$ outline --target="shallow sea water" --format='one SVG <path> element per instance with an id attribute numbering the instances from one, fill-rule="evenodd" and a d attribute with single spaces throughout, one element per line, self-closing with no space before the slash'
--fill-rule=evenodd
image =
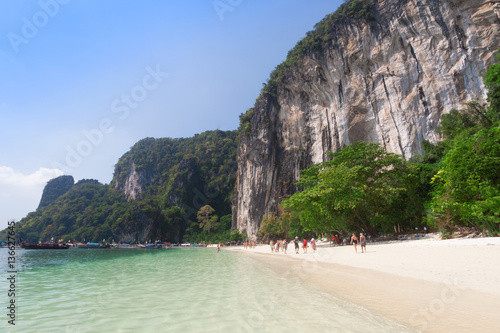
<path id="1" fill-rule="evenodd" d="M 17 250 L 16 303 L 16 326 L 7 324 L 8 282 L 6 278 L 7 250 L 0 248 L 0 283 L 2 311 L 1 315 L 0 332 L 34 332 L 270 332 L 284 331 L 303 332 L 406 332 L 411 330 L 359 307 L 303 285 L 293 279 L 293 275 L 284 272 L 281 276 L 252 257 L 228 251 L 217 254 L 215 249 L 80 249 L 58 250 Z"/>

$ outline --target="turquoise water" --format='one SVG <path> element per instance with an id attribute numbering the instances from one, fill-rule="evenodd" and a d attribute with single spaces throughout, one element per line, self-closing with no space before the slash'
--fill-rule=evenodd
<path id="1" fill-rule="evenodd" d="M 253 332 L 302 331 L 331 332 L 401 332 L 407 330 L 384 318 L 374 315 L 363 309 L 313 289 L 309 289 L 284 275 L 280 276 L 251 256 L 227 251 L 216 254 L 215 249 L 88 249 L 52 250 L 17 250 L 16 303 L 16 326 L 7 323 L 8 282 L 6 278 L 7 249 L 0 249 L 1 279 L 0 283 L 2 306 L 0 332 L 31 332 Z"/>

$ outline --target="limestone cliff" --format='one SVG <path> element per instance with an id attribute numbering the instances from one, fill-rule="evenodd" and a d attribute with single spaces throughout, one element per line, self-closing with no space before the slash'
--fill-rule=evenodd
<path id="1" fill-rule="evenodd" d="M 163 138 L 159 139 L 147 138 L 136 143 L 128 152 L 124 154 L 116 164 L 112 187 L 123 191 L 128 201 L 154 199 L 166 206 L 176 206 L 184 208 L 186 219 L 195 219 L 197 210 L 208 203 L 216 210 L 218 215 L 222 216 L 231 213 L 231 201 L 236 175 L 237 131 L 218 131 L 207 131 L 189 138 Z"/>
<path id="2" fill-rule="evenodd" d="M 325 159 L 325 152 L 334 151 L 355 141 L 378 142 L 390 151 L 408 158 L 422 151 L 421 140 L 436 142 L 439 138 L 435 131 L 441 115 L 474 100 L 485 101 L 486 93 L 481 76 L 492 61 L 500 45 L 500 8 L 497 1 L 473 0 L 374 0 L 371 19 L 344 19 L 329 27 L 329 38 L 320 49 L 312 49 L 301 58 L 296 66 L 288 71 L 273 93 L 263 94 L 254 105 L 249 135 L 241 134 L 238 155 L 238 170 L 233 209 L 233 227 L 247 232 L 251 239 L 255 237 L 264 214 L 276 210 L 282 198 L 296 191 L 293 184 L 298 180 L 300 170 Z"/>
<path id="3" fill-rule="evenodd" d="M 116 179 L 114 184 L 115 188 L 120 189 L 124 192 L 127 199 L 128 200 L 132 199 L 136 199 L 143 190 L 151 183 L 151 179 L 146 179 L 143 174 L 137 171 L 134 161 L 130 165 L 130 169 L 126 178 L 124 184 L 121 188 L 117 180 Z"/>

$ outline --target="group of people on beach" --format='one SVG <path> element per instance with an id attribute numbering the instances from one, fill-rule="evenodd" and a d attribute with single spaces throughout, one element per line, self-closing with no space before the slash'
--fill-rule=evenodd
<path id="1" fill-rule="evenodd" d="M 316 253 L 316 241 L 313 237 L 309 242 L 307 239 L 300 240 L 297 235 L 292 241 L 294 244 L 295 253 L 299 255 L 300 249 L 302 246 L 303 253 L 306 254 L 309 246 L 310 245 L 314 253 Z M 358 243 L 360 244 L 362 253 L 366 253 L 366 237 L 364 233 L 360 233 L 359 237 L 353 232 L 350 238 L 350 245 L 354 245 L 355 252 L 357 253 L 357 247 Z M 282 240 L 276 240 L 278 241 L 271 240 L 269 244 L 270 245 L 271 253 L 278 253 L 281 251 L 285 254 L 287 254 L 288 243 L 286 238 Z M 337 245 L 339 241 L 338 238 L 333 238 L 332 241 Z"/>
<path id="2" fill-rule="evenodd" d="M 251 249 L 256 247 L 256 243 L 255 241 L 253 242 L 247 241 L 243 243 L 243 245 L 245 249 L 249 248 Z"/>
<path id="3" fill-rule="evenodd" d="M 299 254 L 300 246 L 301 245 L 302 245 L 303 253 L 307 254 L 307 250 L 309 246 L 310 245 L 313 250 L 314 254 L 316 251 L 316 242 L 314 238 L 313 238 L 308 242 L 309 241 L 305 238 L 301 241 L 297 235 L 293 241 L 296 255 L 297 254 Z M 284 240 L 277 240 L 275 243 L 273 239 L 270 242 L 270 248 L 272 253 L 278 253 L 281 251 L 285 254 L 287 254 L 288 243 L 287 239 L 282 239 Z"/>
<path id="4" fill-rule="evenodd" d="M 288 243 L 286 239 L 282 239 L 284 240 L 277 240 L 275 243 L 272 239 L 270 242 L 271 253 L 279 253 L 280 251 L 280 250 L 285 254 L 287 254 Z"/>
<path id="5" fill-rule="evenodd" d="M 276 254 L 281 253 L 287 254 L 288 246 L 292 242 L 294 245 L 295 253 L 298 254 L 300 253 L 300 248 L 302 248 L 303 253 L 307 254 L 309 246 L 311 247 L 314 253 L 316 253 L 317 245 L 316 241 L 313 237 L 309 242 L 306 238 L 301 239 L 297 236 L 289 242 L 287 239 L 270 240 L 269 244 L 271 253 Z M 353 232 L 352 235 L 347 237 L 343 238 L 343 245 L 354 245 L 355 252 L 357 253 L 357 247 L 358 243 L 360 244 L 362 253 L 366 253 L 366 243 L 367 241 L 366 234 L 360 232 L 359 237 Z M 256 242 L 247 241 L 242 244 L 245 249 L 252 249 L 256 247 Z M 331 242 L 330 244 L 338 245 L 342 245 L 340 240 L 337 235 L 332 235 Z"/>

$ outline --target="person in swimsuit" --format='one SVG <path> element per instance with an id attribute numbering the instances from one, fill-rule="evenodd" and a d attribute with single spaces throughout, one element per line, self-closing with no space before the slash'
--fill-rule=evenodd
<path id="1" fill-rule="evenodd" d="M 362 233 L 360 233 L 360 246 L 361 244 L 362 253 L 366 253 L 366 238 L 364 234 Z"/>
<path id="2" fill-rule="evenodd" d="M 303 250 L 306 255 L 307 253 L 307 246 L 308 248 L 307 242 L 308 244 L 307 239 L 304 238 L 303 243 Z"/>
<path id="3" fill-rule="evenodd" d="M 350 243 L 354 245 L 355 251 L 357 254 L 357 247 L 358 239 L 356 235 L 355 234 L 354 232 L 351 237 L 351 241 Z"/>

